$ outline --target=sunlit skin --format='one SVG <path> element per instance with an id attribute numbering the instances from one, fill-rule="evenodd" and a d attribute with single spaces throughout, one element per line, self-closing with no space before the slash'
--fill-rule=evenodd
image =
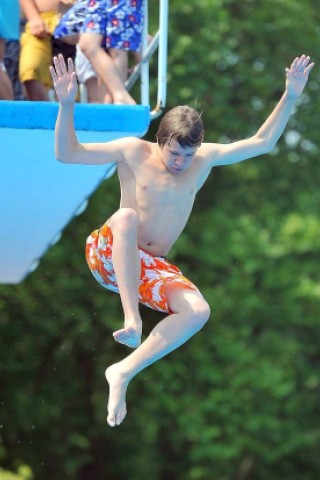
<path id="1" fill-rule="evenodd" d="M 138 306 L 138 294 L 140 282 L 140 261 L 138 247 L 153 256 L 167 256 L 184 229 L 192 210 L 197 193 L 201 189 L 214 167 L 238 163 L 271 152 L 282 134 L 295 107 L 296 101 L 304 90 L 310 72 L 314 65 L 309 56 L 303 55 L 295 58 L 286 72 L 285 87 L 282 97 L 255 134 L 247 138 L 226 144 L 204 142 L 197 147 L 182 146 L 173 133 L 171 140 L 163 145 L 132 137 L 122 138 L 106 143 L 78 143 L 73 122 L 74 104 L 77 93 L 77 83 L 72 61 L 66 65 L 62 57 L 54 57 L 54 66 L 50 70 L 60 105 L 56 128 L 56 157 L 63 163 L 88 165 L 117 164 L 121 190 L 120 207 L 108 220 L 114 240 L 112 258 L 124 314 L 124 327 L 113 334 L 115 340 L 135 349 L 127 356 L 107 369 L 106 376 L 109 386 L 109 394 L 107 423 L 113 427 L 122 423 L 127 414 L 126 393 L 129 382 L 140 372 L 182 345 L 203 327 L 210 315 L 210 308 L 200 292 L 182 288 L 170 280 L 164 285 L 169 314 L 156 325 L 146 339 L 141 343 L 142 322 Z"/>
<path id="2" fill-rule="evenodd" d="M 190 167 L 193 162 L 196 153 L 199 147 L 191 147 L 187 146 L 183 147 L 174 139 L 171 139 L 170 143 L 164 145 L 161 149 L 162 156 L 163 162 L 169 172 L 175 175 L 181 173 L 185 171 Z"/>

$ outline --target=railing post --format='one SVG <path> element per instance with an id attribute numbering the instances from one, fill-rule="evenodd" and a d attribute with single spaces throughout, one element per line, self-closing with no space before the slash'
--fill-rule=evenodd
<path id="1" fill-rule="evenodd" d="M 145 0 L 144 7 L 144 24 L 142 37 L 141 56 L 141 61 L 135 67 L 125 84 L 129 92 L 137 80 L 140 76 L 140 93 L 142 105 L 150 106 L 150 88 L 149 69 L 150 59 L 158 48 L 158 66 L 157 89 L 157 100 L 156 107 L 150 113 L 150 119 L 152 120 L 158 117 L 162 112 L 165 106 L 166 101 L 167 83 L 167 60 L 168 38 L 168 22 L 169 0 L 160 0 L 159 9 L 159 27 L 150 44 L 148 39 L 149 27 L 148 0 Z"/>
<path id="2" fill-rule="evenodd" d="M 165 106 L 166 99 L 167 77 L 167 61 L 168 39 L 168 0 L 160 0 L 159 23 L 159 29 L 160 35 L 159 40 L 158 63 L 158 85 L 157 104 L 155 109 L 151 113 L 151 117 L 154 118 L 161 114 Z"/>
<path id="3" fill-rule="evenodd" d="M 148 48 L 148 28 L 149 24 L 148 9 L 148 0 L 144 0 L 144 22 L 142 40 L 142 49 L 141 53 L 142 57 L 141 64 L 141 83 L 140 87 L 141 91 L 141 105 L 150 105 L 149 80 L 149 59 L 145 59 L 145 54 Z"/>

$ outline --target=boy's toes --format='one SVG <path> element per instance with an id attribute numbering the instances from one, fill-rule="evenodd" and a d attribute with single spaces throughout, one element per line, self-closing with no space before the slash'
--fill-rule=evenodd
<path id="1" fill-rule="evenodd" d="M 131 327 L 126 328 L 128 329 L 122 329 L 114 332 L 113 335 L 114 339 L 118 342 L 127 346 L 131 348 L 136 348 L 140 345 L 141 341 L 141 335 L 136 333 L 134 329 Z"/>

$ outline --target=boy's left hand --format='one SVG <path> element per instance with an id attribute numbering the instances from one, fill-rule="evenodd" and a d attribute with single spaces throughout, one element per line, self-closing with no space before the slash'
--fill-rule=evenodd
<path id="1" fill-rule="evenodd" d="M 290 69 L 286 67 L 286 89 L 289 96 L 293 98 L 296 98 L 300 96 L 308 80 L 308 76 L 310 72 L 314 65 L 314 61 L 310 63 L 310 56 L 303 55 L 295 58 L 291 64 Z"/>

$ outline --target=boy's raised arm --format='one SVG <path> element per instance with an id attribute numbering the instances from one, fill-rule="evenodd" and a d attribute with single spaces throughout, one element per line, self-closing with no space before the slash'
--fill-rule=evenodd
<path id="1" fill-rule="evenodd" d="M 228 144 L 211 144 L 205 144 L 211 166 L 233 164 L 263 154 L 268 153 L 273 149 L 283 132 L 287 124 L 297 99 L 301 95 L 308 80 L 309 73 L 315 64 L 310 62 L 310 57 L 303 55 L 300 57 L 296 57 L 289 68 L 286 68 L 286 85 L 285 90 L 280 100 L 272 112 L 259 129 L 256 134 L 249 138 Z"/>
<path id="2" fill-rule="evenodd" d="M 73 62 L 69 57 L 67 66 L 61 54 L 54 58 L 54 66 L 50 66 L 49 68 L 55 90 L 60 106 L 57 118 L 55 130 L 55 154 L 57 159 L 64 163 L 89 164 L 89 165 L 119 162 L 124 161 L 123 146 L 125 140 L 121 139 L 106 143 L 90 143 L 82 144 L 78 142 L 74 125 L 74 106 L 78 90 L 78 86 Z"/>

